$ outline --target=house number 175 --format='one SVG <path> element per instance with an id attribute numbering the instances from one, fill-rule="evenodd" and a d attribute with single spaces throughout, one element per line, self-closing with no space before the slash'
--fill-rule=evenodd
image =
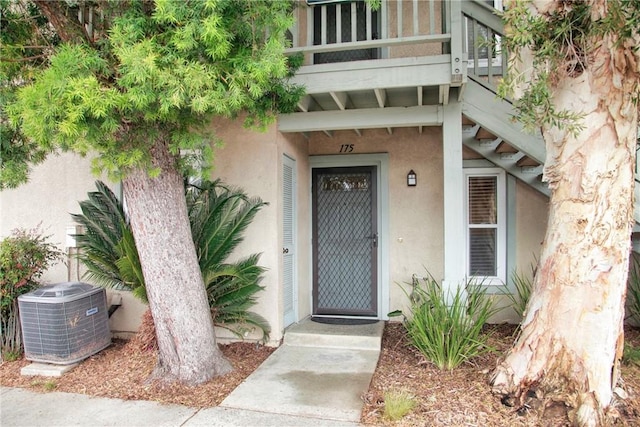
<path id="1" fill-rule="evenodd" d="M 349 153 L 353 152 L 354 148 L 354 144 L 342 144 L 340 147 L 340 153 Z"/>

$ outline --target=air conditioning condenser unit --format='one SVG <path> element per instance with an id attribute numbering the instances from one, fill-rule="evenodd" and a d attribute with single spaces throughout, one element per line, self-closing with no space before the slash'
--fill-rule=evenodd
<path id="1" fill-rule="evenodd" d="M 66 282 L 42 287 L 18 297 L 18 302 L 25 354 L 25 358 L 32 361 L 57 364 L 71 364 L 89 357 L 110 345 L 111 337 L 108 322 L 107 302 L 105 289 L 80 282 Z"/>

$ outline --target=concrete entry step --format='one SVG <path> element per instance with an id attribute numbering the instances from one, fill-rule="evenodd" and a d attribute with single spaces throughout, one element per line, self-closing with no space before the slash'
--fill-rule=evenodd
<path id="1" fill-rule="evenodd" d="M 383 328 L 384 330 L 384 321 L 379 321 L 371 324 L 355 325 L 342 325 L 319 323 L 308 318 L 287 328 L 284 337 L 284 345 L 291 346 L 316 347 L 361 350 L 372 350 L 379 351 L 381 347 Z"/>

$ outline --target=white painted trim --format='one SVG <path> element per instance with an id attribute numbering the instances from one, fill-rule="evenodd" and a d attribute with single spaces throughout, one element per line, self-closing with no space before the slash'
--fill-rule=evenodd
<path id="1" fill-rule="evenodd" d="M 378 247 L 378 295 L 378 318 L 382 320 L 388 320 L 388 316 L 390 304 L 390 281 L 389 258 L 389 190 L 388 186 L 389 178 L 389 156 L 385 153 L 375 154 L 333 155 L 309 156 L 310 170 L 310 177 L 313 168 L 376 166 L 377 175 L 378 221 L 379 238 Z M 311 268 L 309 284 L 313 287 L 313 274 Z M 312 210 L 310 205 L 309 209 L 310 215 L 309 220 L 311 225 L 312 217 Z M 313 253 L 311 240 L 309 254 Z M 310 255 L 310 266 L 313 262 L 312 255 Z M 312 191 L 311 182 L 309 182 L 309 191 Z M 310 305 L 313 306 L 313 300 Z"/>
<path id="2" fill-rule="evenodd" d="M 511 278 L 511 274 L 517 266 L 517 223 L 516 188 L 517 186 L 516 177 L 508 173 L 506 176 L 506 259 L 506 285 L 509 292 L 515 292 L 515 287 Z"/>
<path id="3" fill-rule="evenodd" d="M 422 86 L 446 84 L 451 84 L 451 58 L 449 54 L 424 57 L 396 58 L 381 60 L 371 60 L 302 66 L 289 81 L 292 83 L 304 86 L 307 94 L 327 93 L 331 91 L 344 91 L 367 90 L 378 88 L 401 88 L 413 86 Z"/>
<path id="4" fill-rule="evenodd" d="M 298 308 L 299 302 L 298 273 L 299 261 L 298 252 L 298 220 L 297 209 L 298 199 L 297 194 L 298 190 L 297 163 L 295 159 L 283 153 L 282 158 L 283 166 L 281 169 L 281 177 L 284 178 L 284 165 L 292 168 L 292 180 L 291 184 L 292 194 L 292 225 L 292 244 L 293 248 L 292 263 L 292 277 L 293 317 L 292 321 L 287 323 L 284 310 L 284 300 L 283 301 L 282 320 L 285 328 L 291 324 L 299 321 L 299 312 Z M 284 197 L 284 179 L 281 183 L 283 190 L 282 197 Z M 283 280 L 282 294 L 284 299 L 284 281 Z M 283 261 L 283 271 L 284 269 L 284 259 Z M 283 225 L 284 223 L 284 215 L 283 217 Z M 285 246 L 283 241 L 283 247 Z"/>
<path id="5" fill-rule="evenodd" d="M 461 104 L 456 97 L 452 97 L 449 104 L 444 106 L 443 141 L 443 167 L 444 219 L 444 276 L 442 282 L 444 288 L 454 294 L 459 287 L 464 285 L 465 280 L 465 251 L 464 238 L 465 234 L 464 207 L 464 184 L 463 169 Z"/>
<path id="6" fill-rule="evenodd" d="M 469 259 L 468 254 L 469 248 L 468 217 L 469 219 L 468 190 L 468 181 L 470 177 L 487 176 L 493 176 L 497 177 L 497 214 L 498 220 L 496 226 L 497 233 L 496 240 L 497 248 L 496 261 L 497 275 L 483 278 L 482 284 L 488 286 L 503 286 L 507 281 L 507 256 L 506 252 L 507 240 L 507 220 L 506 197 L 506 174 L 504 170 L 500 168 L 468 168 L 464 170 L 464 191 L 465 197 L 464 210 L 465 232 L 465 272 L 467 277 L 471 277 L 469 270 Z"/>
<path id="7" fill-rule="evenodd" d="M 379 128 L 428 126 L 438 126 L 442 124 L 443 115 L 441 106 L 430 105 L 430 106 L 376 108 L 326 111 L 317 111 L 285 114 L 278 116 L 278 130 L 283 133 L 290 132 L 302 132 L 334 130 L 370 129 Z"/>

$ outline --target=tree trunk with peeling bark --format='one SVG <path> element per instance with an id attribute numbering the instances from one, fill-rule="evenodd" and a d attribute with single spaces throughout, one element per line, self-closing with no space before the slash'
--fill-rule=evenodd
<path id="1" fill-rule="evenodd" d="M 150 150 L 153 165 L 161 171 L 158 177 L 150 177 L 146 170 L 134 170 L 124 179 L 123 186 L 132 228 L 144 275 L 146 291 L 155 326 L 158 345 L 158 363 L 152 377 L 169 381 L 178 381 L 190 384 L 197 384 L 231 371 L 231 366 L 222 354 L 216 343 L 214 327 L 190 229 L 182 179 L 175 166 L 176 158 L 170 154 L 164 141 L 158 140 Z"/>
<path id="2" fill-rule="evenodd" d="M 542 127 L 547 153 L 544 176 L 550 187 L 549 220 L 531 296 L 517 341 L 494 372 L 492 382 L 494 392 L 514 398 L 516 404 L 522 405 L 528 392 L 535 391 L 538 397 L 563 402 L 571 408 L 569 415 L 575 424 L 592 426 L 605 424 L 614 397 L 613 390 L 619 378 L 618 366 L 623 352 L 623 323 L 634 204 L 634 173 L 638 111 L 632 97 L 637 94 L 638 64 L 627 46 L 606 35 L 603 40 L 596 43 L 582 72 L 565 76 L 556 83 L 552 100 L 558 112 L 564 110 L 582 114 L 583 129 L 576 135 L 558 128 Z"/>

